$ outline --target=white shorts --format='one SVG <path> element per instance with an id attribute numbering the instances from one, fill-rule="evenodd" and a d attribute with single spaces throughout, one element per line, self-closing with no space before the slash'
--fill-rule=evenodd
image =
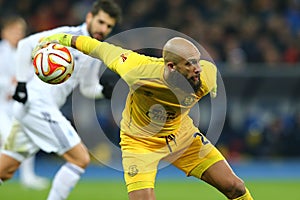
<path id="1" fill-rule="evenodd" d="M 0 149 L 3 146 L 4 142 L 8 136 L 9 133 L 11 128 L 12 120 L 12 114 L 13 113 L 8 113 L 9 111 L 6 111 L 9 110 L 5 107 L 0 106 L 0 138 Z M 11 110 L 11 109 L 10 110 L 10 112 L 13 112 Z"/>
<path id="2" fill-rule="evenodd" d="M 9 155 L 19 161 L 22 161 L 26 158 L 31 156 L 40 150 L 40 149 L 48 153 L 53 152 L 61 155 L 81 142 L 80 138 L 70 122 L 66 119 L 58 108 L 54 106 L 33 104 L 28 102 L 24 105 L 17 102 L 14 106 L 14 112 L 16 120 L 14 120 L 11 131 L 5 143 L 2 153 Z"/>

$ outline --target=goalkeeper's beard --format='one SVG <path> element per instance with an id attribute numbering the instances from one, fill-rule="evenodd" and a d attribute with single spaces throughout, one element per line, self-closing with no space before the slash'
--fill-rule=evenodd
<path id="1" fill-rule="evenodd" d="M 199 80 L 196 84 L 193 80 L 193 77 L 189 78 L 189 79 L 185 77 L 180 73 L 176 70 L 174 71 L 173 71 L 169 74 L 167 82 L 174 86 L 175 87 L 179 88 L 184 91 L 187 92 L 192 92 L 196 93 L 198 91 L 202 84 L 200 78 L 200 73 L 199 76 Z"/>

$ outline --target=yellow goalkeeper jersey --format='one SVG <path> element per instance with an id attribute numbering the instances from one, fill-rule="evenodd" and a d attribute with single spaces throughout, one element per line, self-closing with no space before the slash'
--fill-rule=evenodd
<path id="1" fill-rule="evenodd" d="M 122 116 L 121 126 L 121 130 L 128 134 L 144 136 L 165 136 L 171 134 L 175 134 L 179 128 L 189 128 L 194 125 L 188 114 L 190 110 L 199 100 L 213 89 L 217 87 L 216 82 L 216 74 L 217 70 L 214 64 L 205 60 L 200 61 L 202 69 L 200 76 L 202 84 L 196 93 L 192 92 L 188 93 L 178 88 L 173 88 L 165 81 L 163 76 L 165 67 L 163 59 L 151 57 L 139 54 L 130 50 L 124 49 L 105 42 L 101 42 L 83 36 L 79 36 L 76 42 L 76 48 L 87 54 L 100 59 L 105 63 L 107 67 L 121 76 L 123 80 L 127 83 L 130 89 Z"/>

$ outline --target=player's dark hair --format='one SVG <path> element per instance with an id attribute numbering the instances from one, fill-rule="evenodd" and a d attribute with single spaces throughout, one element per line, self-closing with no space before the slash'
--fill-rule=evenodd
<path id="1" fill-rule="evenodd" d="M 116 3 L 112 0 L 98 0 L 94 2 L 91 11 L 92 15 L 94 15 L 98 14 L 99 11 L 102 10 L 107 13 L 113 18 L 116 19 L 116 22 L 119 23 L 122 21 L 122 13 L 121 9 L 117 3 Z"/>

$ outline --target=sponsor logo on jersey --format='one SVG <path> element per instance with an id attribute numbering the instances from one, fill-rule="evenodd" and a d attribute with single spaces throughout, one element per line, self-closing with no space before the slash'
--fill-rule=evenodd
<path id="1" fill-rule="evenodd" d="M 176 118 L 176 112 L 172 110 L 166 110 L 163 106 L 159 105 L 153 105 L 146 114 L 151 120 L 152 121 L 160 123 L 166 123 L 164 122 L 172 120 Z"/>

